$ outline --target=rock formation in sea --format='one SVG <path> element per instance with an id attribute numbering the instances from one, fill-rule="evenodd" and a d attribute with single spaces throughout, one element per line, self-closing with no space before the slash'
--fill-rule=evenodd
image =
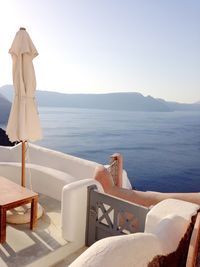
<path id="1" fill-rule="evenodd" d="M 1 127 L 0 130 L 0 145 L 3 146 L 13 146 L 15 143 L 10 142 L 8 137 L 5 131 L 5 129 L 4 131 Z"/>

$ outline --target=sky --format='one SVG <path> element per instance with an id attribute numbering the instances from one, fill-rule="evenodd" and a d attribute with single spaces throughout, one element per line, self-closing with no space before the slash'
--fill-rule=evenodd
<path id="1" fill-rule="evenodd" d="M 36 73 L 37 85 L 38 90 L 56 91 L 66 93 L 98 93 L 121 92 L 140 92 L 145 96 L 150 95 L 157 98 L 162 98 L 169 101 L 175 101 L 189 103 L 200 101 L 200 0 L 195 0 L 0 0 L 0 86 L 7 84 L 12 84 L 12 62 L 8 51 L 16 33 L 20 27 L 25 27 L 39 52 L 39 56 L 34 59 L 34 65 Z"/>

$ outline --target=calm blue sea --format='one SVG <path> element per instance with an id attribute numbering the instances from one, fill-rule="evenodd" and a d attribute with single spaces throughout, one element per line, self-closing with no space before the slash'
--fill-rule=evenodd
<path id="1" fill-rule="evenodd" d="M 177 191 L 200 191 L 200 112 L 136 112 L 118 111 L 60 108 L 39 108 L 40 116 L 44 133 L 44 139 L 38 143 L 44 146 L 87 159 L 99 162 L 105 164 L 109 162 L 109 157 L 112 153 L 117 152 L 121 153 L 124 158 L 124 166 L 132 183 L 137 189 L 144 190 Z"/>
<path id="2" fill-rule="evenodd" d="M 109 157 L 112 153 L 117 152 L 121 153 L 124 158 L 124 166 L 127 171 L 132 184 L 139 190 L 157 190 L 165 192 L 170 191 L 185 192 L 196 191 L 200 191 L 200 112 L 138 112 L 116 111 L 63 108 L 50 108 L 44 107 L 39 109 L 44 135 L 43 140 L 37 143 L 49 148 L 53 149 L 104 164 L 109 163 Z"/>

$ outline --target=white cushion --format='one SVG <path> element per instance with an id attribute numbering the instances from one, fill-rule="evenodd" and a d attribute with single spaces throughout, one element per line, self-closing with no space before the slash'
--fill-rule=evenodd
<path id="1" fill-rule="evenodd" d="M 166 255 L 173 252 L 177 249 L 181 239 L 182 239 L 186 232 L 189 226 L 189 221 L 184 218 L 175 214 L 171 214 L 162 219 L 157 226 L 154 232 L 154 233 L 160 241 L 160 242 L 162 246 L 163 255 Z"/>
<path id="2" fill-rule="evenodd" d="M 138 233 L 129 235 L 109 237 L 102 239 L 95 243 L 72 263 L 69 267 L 113 267 L 147 267 L 148 263 L 152 260 L 154 256 L 158 254 L 162 254 L 162 250 L 160 242 L 156 236 L 152 234 L 142 233 Z"/>
<path id="3" fill-rule="evenodd" d="M 146 233 L 153 233 L 156 231 L 157 227 L 161 220 L 167 216 L 171 214 L 175 214 L 182 217 L 190 223 L 191 219 L 192 216 L 196 214 L 198 209 L 200 208 L 199 205 L 184 201 L 175 199 L 167 199 L 160 202 L 151 209 L 148 213 L 146 217 L 145 230 Z"/>

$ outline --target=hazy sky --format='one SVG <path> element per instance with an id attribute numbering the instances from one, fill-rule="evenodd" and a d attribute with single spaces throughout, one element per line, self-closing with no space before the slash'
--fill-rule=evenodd
<path id="1" fill-rule="evenodd" d="M 195 0 L 0 0 L 0 86 L 12 83 L 11 71 L 12 67 L 11 58 L 8 52 L 16 32 L 20 26 L 26 27 L 39 53 L 38 57 L 34 59 L 37 82 L 37 89 L 70 93 L 81 93 L 132 92 L 140 92 L 145 95 L 150 95 L 168 100 L 183 102 L 193 102 L 200 101 L 200 0 Z"/>

